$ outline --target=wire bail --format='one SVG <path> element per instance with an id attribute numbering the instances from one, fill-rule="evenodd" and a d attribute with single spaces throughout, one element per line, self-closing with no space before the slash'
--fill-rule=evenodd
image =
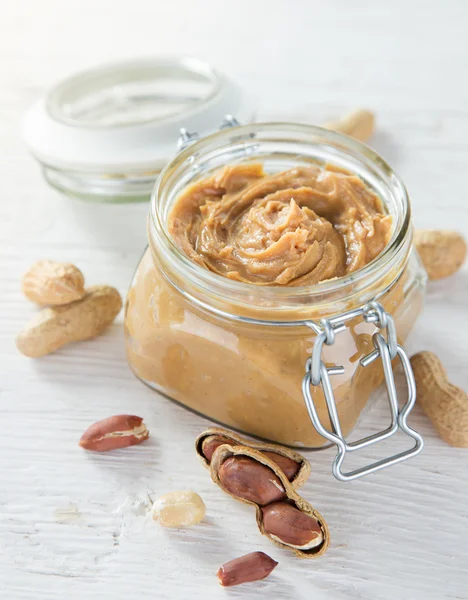
<path id="1" fill-rule="evenodd" d="M 420 453 L 423 447 L 423 439 L 418 433 L 408 426 L 407 419 L 416 399 L 416 387 L 409 358 L 398 342 L 393 318 L 384 309 L 382 305 L 375 301 L 367 304 L 360 308 L 329 319 L 322 319 L 319 325 L 311 321 L 306 323 L 317 335 L 311 357 L 306 361 L 306 372 L 303 379 L 302 388 L 304 398 L 309 415 L 316 429 L 323 437 L 337 445 L 338 451 L 332 466 L 333 475 L 340 481 L 350 481 L 398 463 Z M 359 361 L 364 368 L 380 357 L 382 362 L 387 393 L 391 415 L 391 424 L 387 429 L 351 443 L 346 442 L 342 432 L 330 377 L 334 375 L 344 373 L 344 366 L 327 367 L 322 359 L 323 344 L 334 345 L 336 334 L 346 329 L 345 322 L 360 316 L 366 322 L 374 324 L 378 330 L 373 335 L 374 350 Z M 415 440 L 414 446 L 408 450 L 393 455 L 352 471 L 344 472 L 342 466 L 346 453 L 358 450 L 386 439 L 395 434 L 399 429 Z M 403 407 L 399 409 L 396 387 L 392 367 L 392 360 L 398 356 L 405 375 L 408 391 L 408 397 Z M 322 386 L 331 426 L 331 431 L 325 428 L 319 418 L 311 393 L 311 386 Z"/>
<path id="2" fill-rule="evenodd" d="M 196 132 L 190 132 L 185 128 L 181 128 L 179 132 L 179 137 L 177 143 L 177 152 L 180 152 L 186 148 L 194 142 L 200 139 L 200 135 Z M 240 125 L 239 121 L 233 116 L 227 113 L 224 118 L 219 127 L 219 131 L 220 130 L 236 127 Z"/>

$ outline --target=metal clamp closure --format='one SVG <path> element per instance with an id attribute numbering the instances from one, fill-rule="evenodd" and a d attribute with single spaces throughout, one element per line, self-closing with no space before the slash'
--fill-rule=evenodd
<path id="1" fill-rule="evenodd" d="M 188 132 L 186 128 L 181 128 L 179 133 L 179 137 L 177 143 L 177 151 L 179 152 L 186 148 L 194 142 L 200 139 L 200 135 L 196 132 Z M 219 127 L 220 130 L 236 127 L 240 125 L 236 118 L 229 114 L 224 117 L 222 122 Z"/>
<path id="2" fill-rule="evenodd" d="M 378 302 L 372 302 L 360 308 L 329 319 L 322 319 L 319 324 L 312 322 L 306 323 L 317 335 L 311 357 L 306 361 L 306 372 L 303 379 L 302 389 L 308 413 L 316 429 L 323 437 L 337 445 L 338 453 L 334 460 L 332 470 L 335 477 L 341 481 L 349 481 L 398 463 L 418 454 L 423 448 L 423 438 L 407 424 L 407 418 L 416 401 L 416 387 L 409 359 L 405 351 L 398 343 L 393 319 Z M 341 366 L 327 367 L 322 360 L 322 344 L 333 345 L 337 334 L 346 328 L 345 322 L 360 316 L 366 321 L 373 324 L 379 329 L 373 336 L 374 350 L 360 360 L 361 367 L 366 367 L 380 357 L 382 361 L 384 376 L 391 416 L 391 424 L 387 429 L 351 443 L 346 442 L 342 432 L 330 377 L 337 374 L 343 374 L 345 369 Z M 408 450 L 396 454 L 349 472 L 343 472 L 342 466 L 346 453 L 361 449 L 375 443 L 386 439 L 395 434 L 399 429 L 415 440 L 414 446 Z M 398 356 L 401 363 L 407 383 L 408 393 L 405 404 L 400 409 L 392 367 L 392 360 Z M 311 386 L 322 386 L 331 426 L 331 431 L 324 427 L 319 418 L 311 393 Z"/>

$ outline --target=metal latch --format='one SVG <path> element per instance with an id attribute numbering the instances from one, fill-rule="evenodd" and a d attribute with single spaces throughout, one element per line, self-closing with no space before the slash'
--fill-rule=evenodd
<path id="1" fill-rule="evenodd" d="M 332 470 L 335 477 L 341 481 L 350 481 L 398 463 L 420 453 L 423 447 L 423 439 L 418 433 L 408 426 L 407 419 L 416 399 L 416 387 L 409 358 L 404 350 L 398 343 L 393 319 L 378 302 L 371 302 L 361 308 L 344 313 L 330 319 L 322 319 L 319 325 L 314 322 L 306 323 L 317 335 L 311 357 L 306 361 L 306 372 L 303 379 L 302 390 L 309 415 L 317 431 L 328 440 L 336 444 L 338 451 L 333 463 Z M 349 443 L 344 438 L 340 424 L 330 376 L 344 373 L 343 366 L 327 367 L 322 360 L 322 348 L 324 343 L 329 346 L 334 344 L 336 335 L 346 328 L 345 322 L 361 316 L 367 322 L 374 324 L 379 330 L 373 335 L 374 350 L 359 361 L 364 368 L 379 358 L 382 363 L 391 416 L 391 425 L 386 429 L 357 441 Z M 414 446 L 408 450 L 401 452 L 352 471 L 344 472 L 342 466 L 347 452 L 352 452 L 384 440 L 395 434 L 399 429 L 415 440 Z M 400 409 L 398 399 L 392 367 L 392 360 L 397 357 L 400 361 L 406 378 L 408 393 L 406 403 Z M 331 426 L 331 431 L 325 428 L 319 418 L 311 393 L 311 386 L 322 386 Z M 381 333 L 385 331 L 386 337 Z"/>
<path id="2" fill-rule="evenodd" d="M 179 152 L 183 150 L 194 142 L 200 139 L 199 133 L 195 132 L 188 132 L 186 128 L 181 128 L 179 133 L 179 137 L 177 143 L 177 151 Z M 219 128 L 221 130 L 230 128 L 235 127 L 240 125 L 236 118 L 228 114 L 224 118 Z"/>

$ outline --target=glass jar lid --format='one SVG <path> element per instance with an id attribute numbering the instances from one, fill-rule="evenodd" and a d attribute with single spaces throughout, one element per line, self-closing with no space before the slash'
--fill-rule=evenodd
<path id="1" fill-rule="evenodd" d="M 183 127 L 204 135 L 216 130 L 225 114 L 236 114 L 243 122 L 252 120 L 252 109 L 247 104 L 240 88 L 231 80 L 215 71 L 210 65 L 197 59 L 185 57 L 168 58 L 147 58 L 104 65 L 73 75 L 57 85 L 28 111 L 23 124 L 23 136 L 31 152 L 42 165 L 49 182 L 67 192 L 80 196 L 119 196 L 133 200 L 136 193 L 148 198 L 155 178 L 175 152 L 179 130 Z"/>

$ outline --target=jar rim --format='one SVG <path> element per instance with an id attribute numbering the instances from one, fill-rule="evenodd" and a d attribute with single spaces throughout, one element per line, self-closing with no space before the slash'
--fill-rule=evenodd
<path id="1" fill-rule="evenodd" d="M 288 301 L 289 308 L 300 302 L 306 302 L 308 307 L 326 295 L 350 288 L 356 289 L 377 272 L 386 272 L 398 257 L 407 257 L 411 244 L 411 208 L 407 191 L 402 181 L 383 158 L 368 146 L 353 138 L 315 125 L 287 122 L 266 122 L 250 124 L 222 130 L 198 140 L 175 156 L 164 168 L 157 180 L 151 196 L 149 226 L 150 245 L 159 255 L 164 254 L 164 264 L 177 271 L 183 280 L 196 284 L 206 292 L 216 291 L 232 301 L 233 296 L 248 298 L 259 296 L 265 304 L 270 300 L 277 302 Z M 256 286 L 249 283 L 232 280 L 202 267 L 192 261 L 177 245 L 168 231 L 161 214 L 160 204 L 168 190 L 180 174 L 180 170 L 193 168 L 194 163 L 215 149 L 222 148 L 224 142 L 255 142 L 259 134 L 282 136 L 281 141 L 288 141 L 296 137 L 309 140 L 312 145 L 316 139 L 324 140 L 342 153 L 347 153 L 364 165 L 377 165 L 391 187 L 392 196 L 396 199 L 397 217 L 390 241 L 382 252 L 365 266 L 345 276 L 302 286 Z M 254 160 L 255 156 L 249 155 L 246 160 Z"/>

